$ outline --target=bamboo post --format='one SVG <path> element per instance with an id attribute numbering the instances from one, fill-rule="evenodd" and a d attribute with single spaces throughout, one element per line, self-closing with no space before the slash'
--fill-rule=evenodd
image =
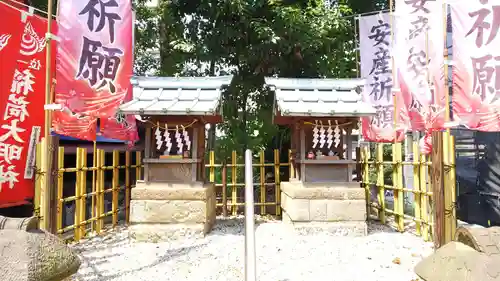
<path id="1" fill-rule="evenodd" d="M 58 177 L 57 178 L 57 198 L 56 196 L 57 204 L 57 220 L 56 233 L 60 231 L 63 227 L 63 212 L 64 204 L 63 206 L 64 184 L 64 157 L 65 151 L 64 147 L 59 147 L 58 151 L 57 172 Z"/>
<path id="2" fill-rule="evenodd" d="M 434 238 L 434 244 L 436 249 L 444 245 L 445 238 L 445 234 L 444 230 L 445 226 L 445 202 L 443 186 L 444 182 L 443 181 L 443 147 L 445 142 L 442 141 L 444 137 L 442 132 L 437 131 L 432 133 L 432 162 L 431 166 L 432 188 L 434 206 L 434 232 L 433 230 Z"/>
<path id="3" fill-rule="evenodd" d="M 227 166 L 224 160 L 224 162 L 222 165 L 222 212 L 224 217 L 227 217 L 227 207 L 228 209 L 227 202 Z"/>
<path id="4" fill-rule="evenodd" d="M 421 166 L 418 140 L 413 140 L 412 146 L 413 154 L 413 179 L 414 201 L 414 214 L 416 221 L 416 235 L 422 235 L 422 230 L 421 232 L 422 226 L 421 205 L 422 199 L 421 201 L 422 195 L 422 190 L 420 184 L 420 164 Z"/>
<path id="5" fill-rule="evenodd" d="M 280 152 L 277 148 L 274 151 L 274 157 L 275 177 L 275 192 L 276 214 L 277 216 L 281 215 L 281 210 L 280 199 L 281 195 L 280 186 Z"/>
<path id="6" fill-rule="evenodd" d="M 232 205 L 232 215 L 235 216 L 237 215 L 238 206 L 237 205 L 237 155 L 236 151 L 232 151 L 232 160 L 231 167 L 232 173 L 231 171 L 232 179 Z"/>
<path id="7" fill-rule="evenodd" d="M 392 147 L 393 161 L 393 179 L 394 207 L 396 224 L 399 231 L 404 231 L 404 194 L 403 190 L 402 167 L 401 163 L 402 159 L 401 150 L 401 143 L 397 143 L 397 128 L 399 115 L 397 105 L 397 98 L 396 91 L 393 91 L 393 105 L 394 113 L 393 117 L 394 135 L 394 142 Z M 393 0 L 389 0 L 390 17 L 391 25 L 391 43 L 394 47 L 394 29 Z M 394 56 L 392 56 L 392 72 L 393 84 L 398 86 L 397 77 L 395 70 Z"/>
<path id="8" fill-rule="evenodd" d="M 125 209 L 125 220 L 127 224 L 129 223 L 130 213 L 130 205 L 131 193 L 130 172 L 131 158 L 130 151 L 126 151 L 125 158 Z"/>
<path id="9" fill-rule="evenodd" d="M 393 161 L 393 176 L 394 198 L 394 210 L 397 227 L 399 231 L 404 231 L 404 201 L 401 159 L 401 144 L 397 142 L 397 129 L 399 114 L 398 114 L 396 90 L 393 85 L 393 107 L 394 112 L 393 116 L 394 136 L 394 142 L 392 147 Z M 390 33 L 391 39 L 391 45 L 394 46 L 394 37 L 393 0 L 389 0 L 390 22 L 391 29 Z M 392 67 L 392 80 L 394 85 L 398 85 L 396 72 L 395 71 L 395 67 L 394 56 L 391 57 Z"/>
<path id="10" fill-rule="evenodd" d="M 48 159 L 47 146 L 46 141 L 47 143 L 47 138 L 43 138 L 40 143 L 40 163 L 41 161 L 40 178 L 40 227 L 43 229 L 48 230 L 48 216 L 49 218 L 48 205 L 50 204 L 50 200 L 48 200 L 48 194 L 47 189 L 48 185 L 47 180 L 47 167 Z"/>
<path id="11" fill-rule="evenodd" d="M 101 231 L 101 189 L 99 180 L 101 171 L 100 170 L 100 150 L 96 148 L 95 154 L 96 152 L 95 160 L 96 158 L 95 165 L 95 174 L 96 172 L 95 179 L 95 189 L 96 191 L 95 198 L 95 230 L 98 235 Z"/>
<path id="12" fill-rule="evenodd" d="M 452 163 L 454 159 L 453 135 L 452 137 L 449 131 L 445 131 L 443 139 L 443 167 L 442 165 L 443 173 L 443 183 L 444 203 L 443 210 L 436 210 L 436 212 L 444 212 L 444 236 L 443 245 L 453 240 L 455 235 L 456 229 L 456 219 L 454 213 L 455 210 L 454 205 L 455 199 L 453 198 L 455 193 L 455 181 L 454 168 Z"/>
<path id="13" fill-rule="evenodd" d="M 394 143 L 392 152 L 393 156 L 393 175 L 394 197 L 394 210 L 396 215 L 395 217 L 397 228 L 400 232 L 404 232 L 404 197 L 403 184 L 402 161 L 402 143 Z"/>
<path id="14" fill-rule="evenodd" d="M 113 227 L 116 227 L 118 223 L 118 213 L 119 209 L 118 204 L 118 197 L 120 188 L 119 183 L 119 151 L 117 150 L 113 150 L 113 168 L 112 189 L 112 223 Z"/>
<path id="15" fill-rule="evenodd" d="M 54 180 L 52 167 L 55 160 L 55 153 L 54 144 L 58 139 L 50 136 L 41 140 L 40 147 L 40 161 L 41 167 L 39 175 L 40 179 L 39 183 L 40 189 L 40 227 L 49 232 L 54 234 L 56 230 L 57 211 L 56 192 L 55 188 L 56 184 Z"/>
<path id="16" fill-rule="evenodd" d="M 382 224 L 386 224 L 385 192 L 384 172 L 383 157 L 383 149 L 384 143 L 376 143 L 376 162 L 375 167 L 376 165 L 377 184 L 378 196 L 377 196 L 380 209 L 379 212 L 379 219 Z"/>
<path id="17" fill-rule="evenodd" d="M 34 215 L 39 218 L 39 221 L 40 225 L 42 224 L 41 219 L 42 221 L 41 214 L 41 207 L 42 203 L 41 200 L 42 194 L 41 196 L 42 186 L 41 187 L 42 180 L 42 176 L 39 170 L 38 170 L 37 170 L 35 174 L 35 182 L 34 203 Z M 36 146 L 35 167 L 38 169 L 42 164 L 42 146 L 39 142 Z"/>
<path id="18" fill-rule="evenodd" d="M 83 207 L 81 198 L 82 194 L 81 179 L 81 172 L 83 167 L 82 164 L 82 152 L 83 148 L 77 148 L 76 153 L 76 172 L 75 195 L 75 200 L 74 223 L 74 238 L 77 243 L 82 237 L 80 229 L 81 221 L 81 210 Z"/>
<path id="19" fill-rule="evenodd" d="M 450 206 L 452 202 L 451 197 L 449 177 L 449 153 L 450 149 L 449 144 L 450 134 L 449 130 L 445 130 L 447 131 L 442 132 L 442 148 L 441 152 L 442 162 L 442 182 L 443 202 L 442 210 L 436 210 L 436 212 L 442 212 L 444 217 L 443 226 L 443 240 L 441 246 L 445 245 L 447 242 L 451 241 L 451 234 L 452 236 L 450 225 L 451 227 L 451 217 L 448 211 Z"/>
<path id="20" fill-rule="evenodd" d="M 210 169 L 209 180 L 212 184 L 213 183 L 215 182 L 215 155 L 213 150 L 212 149 L 209 153 L 209 165 Z"/>
<path id="21" fill-rule="evenodd" d="M 141 166 L 142 160 L 142 156 L 140 151 L 136 151 L 136 181 L 141 179 L 141 172 L 142 164 Z"/>
<path id="22" fill-rule="evenodd" d="M 456 157 L 455 152 L 455 137 L 451 135 L 449 137 L 449 149 L 448 160 L 449 166 L 447 167 L 448 175 L 447 179 L 448 183 L 447 188 L 449 192 L 450 201 L 449 206 L 447 211 L 449 211 L 450 234 L 448 242 L 453 241 L 456 234 L 457 225 L 456 206 L 456 170 L 455 161 Z"/>
<path id="23" fill-rule="evenodd" d="M 51 221 L 55 212 L 51 212 L 52 209 L 51 204 L 53 201 L 50 195 L 54 193 L 51 187 L 51 158 L 48 154 L 52 149 L 53 151 L 52 142 L 48 139 L 50 138 L 51 118 L 51 113 L 48 109 L 44 109 L 44 135 L 45 142 L 42 142 L 42 157 L 41 170 L 42 174 L 41 187 L 43 195 L 41 227 L 46 230 L 53 232 L 55 228 L 55 221 Z M 52 93 L 51 89 L 52 85 L 52 76 L 51 78 L 52 71 L 51 66 L 52 59 L 51 55 L 52 47 L 51 37 L 52 27 L 53 0 L 48 0 L 47 5 L 48 5 L 47 16 L 46 47 L 45 96 L 45 104 L 52 104 Z"/>
<path id="24" fill-rule="evenodd" d="M 358 151 L 360 152 L 360 156 L 356 157 L 361 164 L 361 179 L 364 189 L 365 187 L 366 208 L 367 216 L 370 216 L 371 212 L 371 193 L 370 189 L 369 170 L 368 147 L 364 146 Z"/>
<path id="25" fill-rule="evenodd" d="M 80 191 L 79 200 L 81 200 L 80 217 L 80 224 L 81 238 L 85 237 L 86 233 L 86 220 L 87 198 L 87 189 L 86 182 L 87 164 L 86 166 L 87 160 L 87 149 L 83 148 L 81 152 L 81 169 L 80 174 L 81 172 L 80 183 Z"/>
<path id="26" fill-rule="evenodd" d="M 57 198 L 57 185 L 58 183 L 57 178 L 58 174 L 57 169 L 58 164 L 59 138 L 58 136 L 49 136 L 48 148 L 49 158 L 48 167 L 50 168 L 49 171 L 47 180 L 48 180 L 50 188 L 49 187 L 50 201 L 50 214 L 49 229 L 52 234 L 56 234 L 57 230 L 57 205 L 58 207 Z"/>
<path id="27" fill-rule="evenodd" d="M 105 158 L 104 150 L 98 148 L 97 152 L 97 156 L 96 161 L 97 165 L 96 178 L 97 202 L 97 215 L 96 232 L 101 234 L 104 225 L 103 221 L 103 217 L 105 212 L 104 203 L 104 171 L 103 169 Z"/>
<path id="28" fill-rule="evenodd" d="M 429 241 L 430 221 L 428 210 L 429 195 L 427 194 L 429 190 L 427 182 L 427 174 L 428 166 L 426 165 L 427 161 L 427 157 L 423 154 L 421 154 L 420 157 L 419 175 L 420 183 L 420 188 L 422 192 L 421 201 L 420 207 L 421 207 L 422 220 L 424 221 L 422 231 L 422 236 L 425 241 Z"/>
<path id="29" fill-rule="evenodd" d="M 260 215 L 265 215 L 266 213 L 266 205 L 265 207 L 266 200 L 266 196 L 265 175 L 265 157 L 264 152 L 262 149 L 259 154 L 259 159 L 260 179 L 260 203 L 262 204 L 260 207 Z"/>
<path id="30" fill-rule="evenodd" d="M 92 214 L 92 218 L 96 218 L 96 181 L 97 153 L 97 143 L 95 140 L 93 143 L 93 150 L 92 155 L 93 159 L 92 166 L 93 166 L 92 173 L 92 210 L 91 208 Z M 93 221 L 91 224 L 91 229 L 95 231 L 95 225 L 98 221 Z"/>
<path id="31" fill-rule="evenodd" d="M 453 240 L 455 236 L 457 226 L 455 205 L 456 197 L 456 193 L 455 170 L 454 166 L 455 160 L 454 143 L 454 139 L 451 135 L 450 129 L 446 128 L 446 135 L 443 141 L 447 144 L 444 145 L 445 149 L 443 152 L 445 160 L 444 182 L 445 211 L 447 214 L 445 217 L 445 239 L 444 243 L 446 243 Z M 450 98 L 448 75 L 448 65 L 449 57 L 447 45 L 447 22 L 448 18 L 447 13 L 447 3 L 443 3 L 443 36 L 445 44 L 444 56 L 444 60 L 445 104 L 445 122 L 449 122 L 451 119 L 450 104 L 451 96 Z"/>

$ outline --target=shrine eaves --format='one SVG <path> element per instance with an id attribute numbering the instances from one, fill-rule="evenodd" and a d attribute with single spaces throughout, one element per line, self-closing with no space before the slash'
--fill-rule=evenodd
<path id="1" fill-rule="evenodd" d="M 276 96 L 275 100 L 276 106 L 282 116 L 300 116 L 323 117 L 333 116 L 356 117 L 375 115 L 377 111 L 370 105 L 362 101 L 362 97 L 361 93 L 365 82 L 363 79 L 323 79 L 317 78 L 313 79 L 299 78 L 265 78 L 266 83 L 274 91 Z"/>
<path id="2" fill-rule="evenodd" d="M 120 111 L 125 114 L 146 115 L 213 115 L 219 113 L 221 97 L 222 87 L 229 85 L 233 76 L 220 76 L 218 77 L 136 77 L 132 78 L 133 94 L 134 99 L 120 106 Z"/>

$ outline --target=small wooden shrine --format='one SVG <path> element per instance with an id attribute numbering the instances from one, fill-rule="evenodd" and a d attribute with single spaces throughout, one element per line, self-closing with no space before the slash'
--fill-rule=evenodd
<path id="1" fill-rule="evenodd" d="M 353 182 L 353 172 L 356 166 L 356 161 L 352 159 L 353 151 L 351 137 L 352 130 L 358 128 L 359 117 L 374 115 L 377 111 L 370 105 L 362 102 L 361 93 L 364 83 L 363 79 L 306 79 L 266 78 L 266 83 L 275 93 L 275 108 L 274 123 L 290 126 L 292 153 L 290 177 L 289 182 L 281 182 L 283 219 L 305 227 L 312 222 L 322 222 L 336 230 L 361 235 L 366 234 L 366 204 L 364 191 L 358 182 Z"/>
<path id="2" fill-rule="evenodd" d="M 210 230 L 215 220 L 215 193 L 213 185 L 205 183 L 204 155 L 205 143 L 205 125 L 218 123 L 222 121 L 220 113 L 221 92 L 223 87 L 230 84 L 232 76 L 195 78 L 137 77 L 132 79 L 134 99 L 122 105 L 119 109 L 125 114 L 140 115 L 141 125 L 145 127 L 144 180 L 138 182 L 131 195 L 130 211 L 131 235 L 140 240 L 148 240 L 152 239 L 165 240 L 180 233 L 205 234 Z"/>

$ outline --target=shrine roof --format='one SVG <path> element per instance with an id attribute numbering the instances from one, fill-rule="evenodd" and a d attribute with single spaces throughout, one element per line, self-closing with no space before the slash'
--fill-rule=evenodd
<path id="1" fill-rule="evenodd" d="M 221 99 L 221 89 L 231 83 L 232 76 L 221 76 L 217 77 L 133 77 L 131 81 L 133 89 L 133 100 L 127 102 L 120 106 L 120 111 L 125 114 L 144 115 L 189 115 L 198 116 L 219 115 L 219 107 Z"/>
<path id="2" fill-rule="evenodd" d="M 372 106 L 362 101 L 361 93 L 365 82 L 365 79 L 328 79 L 316 78 L 312 79 L 304 78 L 266 78 L 265 82 L 275 93 L 275 104 L 281 116 L 307 116 L 322 117 L 335 116 L 354 117 L 374 115 L 377 111 Z"/>

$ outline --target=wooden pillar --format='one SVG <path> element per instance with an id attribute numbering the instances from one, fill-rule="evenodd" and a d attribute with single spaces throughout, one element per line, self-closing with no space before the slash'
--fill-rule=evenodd
<path id="1" fill-rule="evenodd" d="M 151 130 L 152 130 L 151 126 L 147 125 L 146 130 L 145 146 L 145 150 L 144 155 L 145 155 L 145 159 L 149 159 L 151 156 Z M 146 161 L 144 164 L 144 180 L 146 183 L 147 185 L 149 182 L 149 165 Z"/>
<path id="2" fill-rule="evenodd" d="M 352 126 L 351 128 L 350 126 L 346 128 L 346 140 L 347 144 L 346 149 L 346 159 L 350 161 L 352 161 L 352 142 L 351 138 L 352 130 Z M 352 180 L 352 172 L 353 164 L 349 163 L 348 166 L 347 170 L 348 176 L 348 182 L 351 182 Z"/>
<path id="3" fill-rule="evenodd" d="M 302 126 L 299 127 L 300 133 L 300 168 L 300 179 L 303 183 L 304 182 L 306 181 L 305 176 L 306 178 L 306 174 L 305 169 L 306 171 L 305 165 L 306 153 L 305 132 Z"/>
<path id="4" fill-rule="evenodd" d="M 191 177 L 192 182 L 198 181 L 197 180 L 197 175 L 198 171 L 197 169 L 198 167 L 197 162 L 198 152 L 199 132 L 200 127 L 196 125 L 193 129 L 192 144 L 191 143 L 192 151 L 191 156 L 192 162 L 191 166 L 192 170 L 192 174 L 191 172 L 192 178 Z"/>
<path id="5" fill-rule="evenodd" d="M 199 131 L 198 142 L 198 147 L 197 154 L 196 156 L 199 161 L 198 164 L 198 176 L 199 176 L 198 180 L 201 181 L 205 182 L 206 178 L 205 159 L 205 149 L 208 145 L 208 142 L 206 137 L 207 133 L 211 133 L 205 129 L 205 124 L 201 124 Z"/>
<path id="6" fill-rule="evenodd" d="M 300 147 L 300 132 L 299 128 L 298 123 L 297 123 L 290 126 L 291 132 L 291 142 L 290 169 L 290 179 L 293 179 L 298 180 L 299 176 L 297 172 L 297 167 L 298 159 L 297 154 L 298 156 L 301 150 Z"/>

